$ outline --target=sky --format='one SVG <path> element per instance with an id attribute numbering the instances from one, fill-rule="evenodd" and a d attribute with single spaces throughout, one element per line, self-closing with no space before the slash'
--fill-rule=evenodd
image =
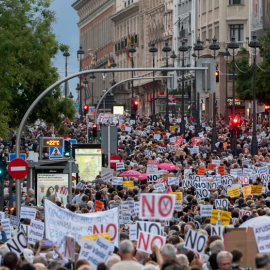
<path id="1" fill-rule="evenodd" d="M 53 24 L 53 30 L 59 42 L 70 46 L 70 56 L 68 62 L 68 75 L 75 73 L 79 71 L 79 63 L 77 60 L 77 51 L 79 48 L 79 29 L 77 25 L 79 18 L 76 11 L 70 6 L 77 0 L 54 0 L 51 5 L 51 10 L 56 12 L 57 23 Z M 65 61 L 62 52 L 59 52 L 55 59 L 53 59 L 53 63 L 58 69 L 61 78 L 65 77 Z M 78 78 L 73 78 L 75 79 L 69 80 L 69 89 L 72 93 L 76 101 L 77 96 L 76 89 L 78 81 Z"/>

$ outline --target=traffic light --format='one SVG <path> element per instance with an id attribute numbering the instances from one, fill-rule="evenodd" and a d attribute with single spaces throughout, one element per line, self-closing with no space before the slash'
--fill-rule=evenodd
<path id="1" fill-rule="evenodd" d="M 71 145 L 70 141 L 66 140 L 65 143 L 65 149 L 64 156 L 66 157 L 70 157 L 71 149 Z"/>
<path id="2" fill-rule="evenodd" d="M 232 120 L 232 123 L 233 127 L 237 127 L 239 123 L 239 119 L 236 117 L 235 116 Z"/>
<path id="3" fill-rule="evenodd" d="M 236 138 L 241 138 L 242 135 L 241 132 L 242 134 L 241 129 L 240 127 L 237 127 L 236 132 Z"/>
<path id="4" fill-rule="evenodd" d="M 97 124 L 93 124 L 92 128 L 93 130 L 93 138 L 96 138 L 97 136 Z"/>
<path id="5" fill-rule="evenodd" d="M 215 71 L 216 83 L 219 83 L 220 72 L 217 70 Z"/>
<path id="6" fill-rule="evenodd" d="M 7 173 L 7 167 L 6 169 L 7 166 L 6 161 L 0 161 L 0 179 L 4 179 L 6 177 Z"/>
<path id="7" fill-rule="evenodd" d="M 92 141 L 93 133 L 91 132 L 89 132 L 89 140 Z"/>
<path id="8" fill-rule="evenodd" d="M 131 118 L 132 120 L 136 120 L 136 113 L 138 109 L 139 102 L 135 99 L 132 99 L 131 114 Z"/>
<path id="9" fill-rule="evenodd" d="M 86 116 L 89 110 L 87 105 L 84 105 L 83 110 L 84 108 L 84 115 Z"/>
<path id="10" fill-rule="evenodd" d="M 265 115 L 269 115 L 270 105 L 265 105 Z"/>

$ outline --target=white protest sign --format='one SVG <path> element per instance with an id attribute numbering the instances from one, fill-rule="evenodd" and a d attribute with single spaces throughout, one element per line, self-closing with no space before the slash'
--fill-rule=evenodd
<path id="1" fill-rule="evenodd" d="M 143 193 L 141 194 L 139 218 L 142 219 L 152 219 L 165 220 L 169 220 L 172 218 L 175 205 L 176 197 L 176 196 L 172 194 L 168 195 L 169 194 L 163 194 Z"/>
<path id="2" fill-rule="evenodd" d="M 26 238 L 23 232 L 19 232 L 19 233 L 5 243 L 6 246 L 8 250 L 15 253 L 19 258 L 19 256 L 23 251 L 25 249 L 28 247 Z"/>
<path id="3" fill-rule="evenodd" d="M 65 235 L 65 245 L 64 252 L 63 256 L 64 254 L 64 258 L 68 259 L 66 260 L 70 260 L 74 261 L 75 259 L 75 238 L 71 235 Z"/>
<path id="4" fill-rule="evenodd" d="M 267 166 L 263 167 L 259 167 L 258 169 L 258 173 L 261 174 L 269 174 L 269 167 Z"/>
<path id="5" fill-rule="evenodd" d="M 211 163 L 216 165 L 219 166 L 220 166 L 220 160 L 212 160 Z"/>
<path id="6" fill-rule="evenodd" d="M 76 189 L 77 188 L 81 189 L 85 187 L 85 184 L 81 182 L 80 182 L 76 185 Z"/>
<path id="7" fill-rule="evenodd" d="M 136 124 L 135 120 L 130 120 L 130 123 L 131 125 Z"/>
<path id="8" fill-rule="evenodd" d="M 68 232 L 69 232 L 74 236 L 76 241 L 80 244 L 82 240 L 82 236 L 87 235 L 98 234 L 108 232 L 110 233 L 110 239 L 113 244 L 118 247 L 119 224 L 118 217 L 118 208 L 114 208 L 110 210 L 93 213 L 81 214 L 73 213 L 66 209 L 61 208 L 49 201 L 50 200 L 45 199 L 45 217 L 46 221 L 45 226 L 45 231 L 46 237 L 50 240 L 54 242 L 59 238 L 63 236 Z M 67 228 L 63 226 L 67 221 L 69 225 Z"/>
<path id="9" fill-rule="evenodd" d="M 3 229 L 5 232 L 8 240 L 9 239 L 11 238 L 11 234 L 10 221 L 9 219 L 1 219 L 0 223 L 1 221 L 3 228 Z"/>
<path id="10" fill-rule="evenodd" d="M 95 242 L 91 240 L 85 239 L 84 239 L 82 244 L 81 247 L 80 252 L 78 257 L 78 261 L 83 259 L 87 260 L 88 257 L 91 249 Z"/>
<path id="11" fill-rule="evenodd" d="M 177 137 L 175 136 L 170 138 L 170 143 L 174 143 L 176 141 Z"/>
<path id="12" fill-rule="evenodd" d="M 174 185 L 179 186 L 179 178 L 177 177 L 168 177 L 168 185 L 171 185 L 176 184 Z"/>
<path id="13" fill-rule="evenodd" d="M 98 263 L 103 262 L 105 262 L 112 248 L 112 244 L 108 241 L 99 235 L 98 236 L 95 242 L 90 251 L 87 259 L 91 266 L 96 270 L 97 268 Z"/>
<path id="14" fill-rule="evenodd" d="M 166 244 L 166 237 L 146 232 L 140 231 L 138 240 L 137 245 L 137 250 L 139 250 L 145 252 L 149 254 L 152 254 L 153 250 L 152 249 L 152 243 L 155 242 L 155 243 L 159 249 L 164 245 Z"/>
<path id="15" fill-rule="evenodd" d="M 209 190 L 206 188 L 204 189 L 202 189 L 196 190 L 196 198 L 199 199 L 209 198 L 210 194 Z"/>
<path id="16" fill-rule="evenodd" d="M 154 134 L 154 140 L 160 140 L 160 134 Z"/>
<path id="17" fill-rule="evenodd" d="M 138 221 L 137 220 L 135 225 L 136 227 L 136 239 L 134 240 L 137 240 L 139 236 L 139 232 L 142 231 L 150 233 L 157 235 L 159 235 L 163 236 L 161 224 L 162 223 L 154 222 Z"/>
<path id="18" fill-rule="evenodd" d="M 44 235 L 44 223 L 39 221 L 31 220 L 31 223 L 29 227 L 28 238 L 28 243 L 33 245 L 38 241 L 42 240 Z"/>
<path id="19" fill-rule="evenodd" d="M 147 156 L 151 157 L 152 155 L 152 151 L 148 150 L 144 150 L 145 157 L 146 156 Z"/>
<path id="20" fill-rule="evenodd" d="M 190 229 L 187 233 L 186 237 L 185 238 L 185 243 L 184 248 L 188 249 L 200 254 L 204 254 L 204 250 L 207 243 L 208 236 L 204 235 L 200 233 Z"/>
<path id="21" fill-rule="evenodd" d="M 125 131 L 130 132 L 131 132 L 131 127 L 125 127 Z"/>
<path id="22" fill-rule="evenodd" d="M 135 213 L 139 213 L 140 203 L 141 202 L 134 202 L 134 211 Z"/>
<path id="23" fill-rule="evenodd" d="M 154 189 L 158 191 L 164 191 L 165 190 L 165 186 L 164 183 L 161 183 L 153 185 Z"/>
<path id="24" fill-rule="evenodd" d="M 213 235 L 217 235 L 221 236 L 222 240 L 223 241 L 224 241 L 223 234 L 224 228 L 227 226 L 212 226 L 211 224 L 211 230 L 210 234 L 211 236 Z"/>
<path id="25" fill-rule="evenodd" d="M 148 160 L 147 163 L 147 171 L 145 172 L 149 173 L 153 173 L 156 174 L 158 171 L 159 160 Z"/>
<path id="26" fill-rule="evenodd" d="M 36 216 L 36 213 L 37 209 L 28 207 L 21 207 L 20 219 L 28 219 L 35 220 Z"/>
<path id="27" fill-rule="evenodd" d="M 125 170 L 124 162 L 118 162 L 120 163 L 116 163 L 116 170 Z"/>
<path id="28" fill-rule="evenodd" d="M 245 184 L 249 184 L 249 177 L 245 176 L 238 176 L 238 184 L 242 184 L 240 185 Z"/>
<path id="29" fill-rule="evenodd" d="M 147 182 L 149 183 L 156 182 L 158 179 L 158 175 L 156 174 L 151 174 L 147 175 Z"/>
<path id="30" fill-rule="evenodd" d="M 229 203 L 228 199 L 215 199 L 215 205 L 216 209 L 218 207 L 222 207 L 228 209 Z"/>
<path id="31" fill-rule="evenodd" d="M 122 185 L 123 183 L 123 177 L 113 177 L 112 180 L 112 185 Z"/>
<path id="32" fill-rule="evenodd" d="M 192 170 L 190 169 L 184 169 L 184 179 L 190 178 L 189 177 L 189 176 L 192 172 Z"/>
<path id="33" fill-rule="evenodd" d="M 213 208 L 213 205 L 201 205 L 200 208 L 200 213 L 201 217 L 211 217 L 212 212 Z"/>
<path id="34" fill-rule="evenodd" d="M 135 241 L 133 240 L 137 241 L 136 232 L 136 226 L 137 228 L 136 224 L 131 224 L 129 227 L 129 240 L 131 241 Z"/>
<path id="35" fill-rule="evenodd" d="M 182 210 L 182 201 L 176 201 L 175 204 L 175 209 L 177 212 L 181 212 Z"/>
<path id="36" fill-rule="evenodd" d="M 190 153 L 191 155 L 199 153 L 199 146 L 192 146 L 194 147 L 190 149 Z"/>
<path id="37" fill-rule="evenodd" d="M 64 253 L 65 247 L 65 235 L 64 235 L 60 238 L 59 238 L 54 242 L 57 247 L 58 251 L 62 254 Z M 53 252 L 53 259 L 59 258 L 57 257 L 59 256 L 55 251 L 55 249 Z M 67 235 L 71 233 L 67 232 L 66 235 L 67 233 Z"/>
<path id="38" fill-rule="evenodd" d="M 239 214 L 239 218 L 242 219 L 244 215 L 248 215 L 246 216 L 252 215 L 252 210 L 240 210 Z"/>
<path id="39" fill-rule="evenodd" d="M 111 180 L 113 176 L 111 171 L 107 172 L 103 174 L 101 174 L 101 178 L 103 181 L 107 181 Z"/>
<path id="40" fill-rule="evenodd" d="M 168 150 L 167 149 L 166 147 L 158 147 L 158 148 L 157 152 L 160 153 L 164 153 Z"/>
<path id="41" fill-rule="evenodd" d="M 270 251 L 269 238 L 270 240 L 270 223 L 268 222 L 263 222 L 265 223 L 261 223 L 253 224 L 253 229 L 257 245 L 259 253 L 265 253 L 269 251 Z"/>

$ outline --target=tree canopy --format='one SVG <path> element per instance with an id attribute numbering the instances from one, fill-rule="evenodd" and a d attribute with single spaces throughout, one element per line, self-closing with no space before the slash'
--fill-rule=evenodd
<path id="1" fill-rule="evenodd" d="M 52 30 L 52 23 L 56 22 L 55 13 L 50 10 L 50 6 L 51 0 L 6 0 L 0 2 L 0 106 L 1 110 L 0 119 L 0 136 L 6 136 L 9 130 L 18 127 L 26 111 L 33 102 L 42 92 L 59 79 L 59 75 L 56 68 L 52 65 L 52 60 L 56 55 L 59 50 L 63 51 L 68 49 L 67 45 L 60 44 L 57 40 Z M 32 123 L 39 118 L 58 127 L 62 121 L 61 115 L 63 114 L 73 119 L 75 112 L 72 100 L 61 98 L 61 90 L 58 86 L 42 100 L 30 115 L 29 122 Z"/>
<path id="2" fill-rule="evenodd" d="M 261 44 L 260 52 L 259 54 L 262 59 L 261 63 L 257 64 L 261 67 L 260 68 L 256 66 L 256 98 L 259 103 L 270 104 L 270 83 L 269 85 L 270 77 L 270 29 L 264 29 L 264 34 L 259 40 Z M 236 60 L 237 65 L 241 71 L 236 69 L 238 75 L 236 77 L 236 91 L 237 97 L 243 100 L 253 100 L 253 56 L 251 65 L 249 65 L 250 60 L 248 52 L 244 49 L 241 50 L 242 57 Z M 259 57 L 257 54 L 257 59 Z"/>

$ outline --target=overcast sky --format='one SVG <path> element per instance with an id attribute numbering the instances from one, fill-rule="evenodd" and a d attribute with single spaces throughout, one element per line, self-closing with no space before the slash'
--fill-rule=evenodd
<path id="1" fill-rule="evenodd" d="M 77 25 L 79 18 L 76 11 L 70 6 L 76 1 L 74 0 L 54 0 L 51 5 L 51 9 L 56 12 L 57 23 L 53 25 L 54 32 L 59 42 L 70 46 L 70 57 L 68 61 L 68 74 L 72 74 L 79 71 L 79 64 L 77 60 L 77 51 L 79 48 L 79 29 Z M 61 51 L 54 60 L 53 59 L 54 64 L 58 69 L 61 78 L 65 76 L 65 62 Z M 75 90 L 78 82 L 78 78 L 75 78 L 69 81 L 69 89 L 72 93 L 75 98 L 77 98 L 76 90 Z"/>

